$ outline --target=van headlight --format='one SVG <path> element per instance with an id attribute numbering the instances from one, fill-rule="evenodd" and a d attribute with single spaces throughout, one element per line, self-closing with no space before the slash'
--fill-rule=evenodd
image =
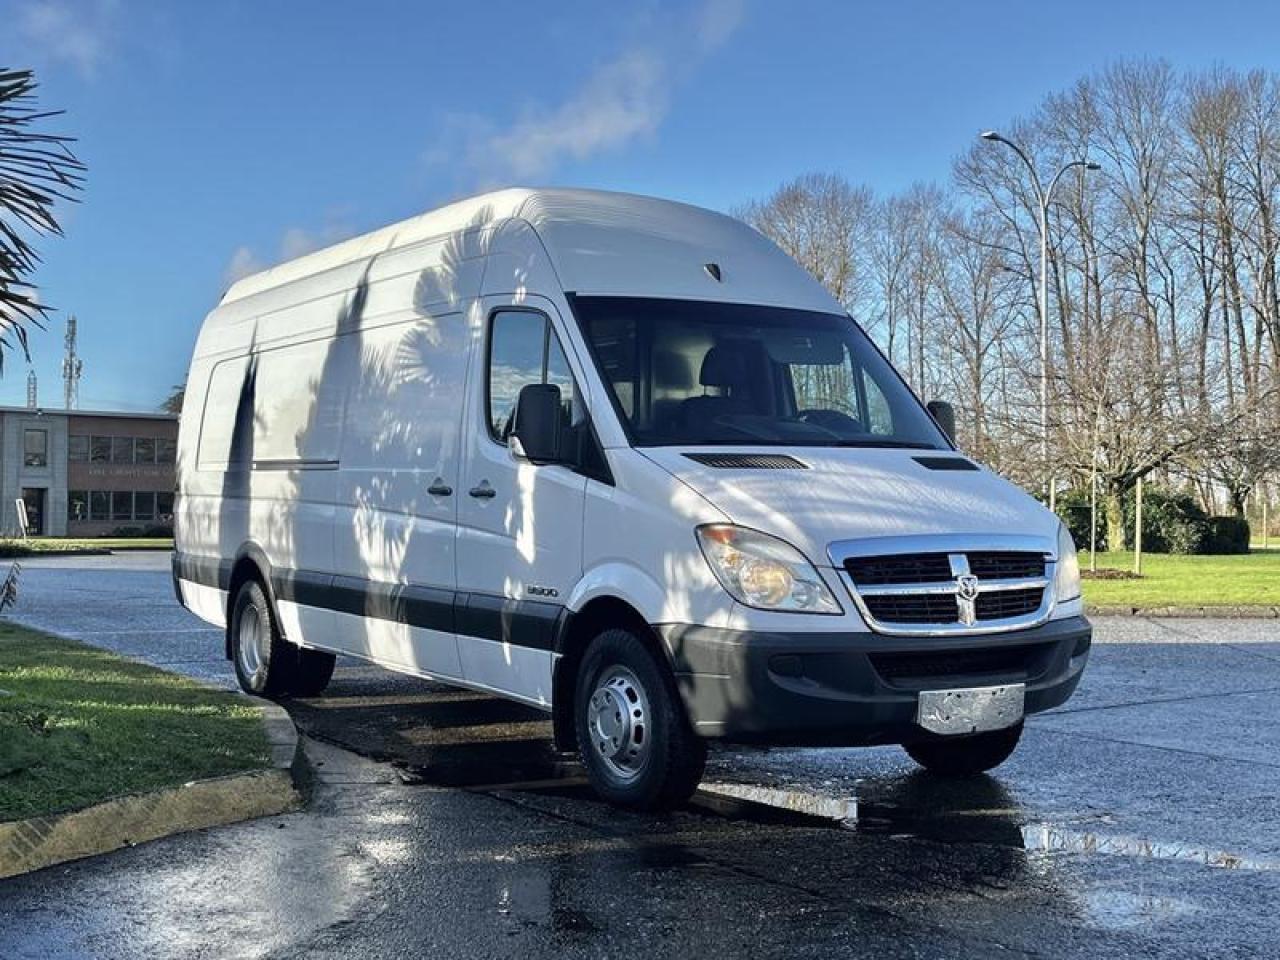
<path id="1" fill-rule="evenodd" d="M 839 615 L 844 612 L 811 563 L 794 547 L 782 540 L 750 529 L 727 524 L 699 526 L 696 531 L 700 547 L 715 576 L 733 598 L 747 606 L 768 610 Z"/>
<path id="2" fill-rule="evenodd" d="M 1055 575 L 1055 591 L 1056 599 L 1059 603 L 1077 599 L 1081 596 L 1081 580 L 1077 552 L 1071 535 L 1065 524 L 1060 524 L 1057 542 L 1057 559 Z"/>

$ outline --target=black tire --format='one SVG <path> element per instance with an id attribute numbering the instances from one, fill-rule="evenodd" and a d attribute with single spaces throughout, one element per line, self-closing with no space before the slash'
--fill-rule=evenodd
<path id="1" fill-rule="evenodd" d="M 625 629 L 608 629 L 593 639 L 585 653 L 575 684 L 574 721 L 579 753 L 593 788 L 602 798 L 617 805 L 639 809 L 664 809 L 679 805 L 692 795 L 702 776 L 706 759 L 706 742 L 691 730 L 668 666 L 657 659 L 637 636 Z M 595 696 L 618 698 L 615 703 L 629 702 L 638 710 L 645 704 L 640 721 L 623 736 L 624 747 L 638 730 L 643 734 L 635 739 L 643 745 L 632 765 L 622 770 L 628 759 L 620 755 L 611 760 L 594 741 L 600 729 L 593 719 L 604 713 L 591 704 Z M 611 679 L 625 682 L 621 688 L 601 689 L 600 684 Z M 628 695 L 639 695 L 640 701 L 626 700 Z"/>
<path id="2" fill-rule="evenodd" d="M 322 693 L 327 686 L 335 670 L 336 658 L 334 654 L 321 651 L 294 647 L 294 653 L 296 660 L 293 678 L 288 682 L 288 691 L 291 695 L 299 697 L 313 697 Z"/>
<path id="3" fill-rule="evenodd" d="M 945 777 L 969 777 L 984 773 L 1002 764 L 1016 750 L 1024 725 L 1019 723 L 1005 729 L 961 736 L 945 737 L 940 736 L 903 745 L 904 749 L 912 759 L 932 774 Z"/>
<path id="4" fill-rule="evenodd" d="M 288 682 L 292 677 L 296 649 L 285 641 L 277 626 L 270 604 L 261 584 L 255 580 L 248 580 L 241 585 L 236 595 L 227 629 L 232 660 L 240 688 L 251 695 L 272 698 L 288 693 Z"/>

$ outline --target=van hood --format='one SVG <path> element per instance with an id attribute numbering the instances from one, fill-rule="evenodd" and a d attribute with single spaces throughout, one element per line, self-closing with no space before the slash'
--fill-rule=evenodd
<path id="1" fill-rule="evenodd" d="M 930 458 L 956 460 L 962 455 L 941 451 L 888 448 L 805 448 L 788 452 L 775 448 L 647 448 L 640 451 L 708 500 L 734 523 L 777 536 L 797 547 L 815 564 L 830 566 L 827 549 L 831 542 L 876 537 L 926 535 L 972 535 L 976 537 L 1011 534 L 1042 536 L 1051 550 L 1056 543 L 1058 519 L 1024 491 L 982 467 L 975 470 L 933 469 L 926 465 Z M 691 459 L 688 455 L 729 455 L 793 456 L 805 469 L 742 468 L 709 466 Z"/>

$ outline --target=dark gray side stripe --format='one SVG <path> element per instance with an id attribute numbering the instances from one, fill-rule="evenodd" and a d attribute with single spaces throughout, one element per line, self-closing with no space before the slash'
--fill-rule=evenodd
<path id="1" fill-rule="evenodd" d="M 175 577 L 203 585 L 225 590 L 229 588 L 232 566 L 230 561 L 192 556 L 175 552 L 172 561 Z"/>
<path id="2" fill-rule="evenodd" d="M 409 584 L 396 584 L 317 572 L 272 569 L 269 580 L 276 599 L 337 612 L 403 623 L 415 627 L 510 643 L 517 646 L 553 652 L 567 622 L 568 610 L 559 604 L 456 591 Z M 174 553 L 175 577 L 224 590 L 229 589 L 232 562 Z"/>

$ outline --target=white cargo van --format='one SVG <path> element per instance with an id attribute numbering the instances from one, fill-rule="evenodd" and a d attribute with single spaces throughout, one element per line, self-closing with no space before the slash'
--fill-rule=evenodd
<path id="1" fill-rule="evenodd" d="M 245 690 L 266 696 L 317 695 L 329 680 L 337 653 L 549 710 L 559 746 L 578 749 L 596 790 L 614 802 L 650 807 L 682 801 L 700 780 L 707 738 L 794 744 L 900 744 L 927 769 L 956 776 L 993 768 L 1014 750 L 1025 714 L 1060 705 L 1076 687 L 1091 647 L 1072 539 L 1052 512 L 954 449 L 949 406 L 923 407 L 861 329 L 813 279 L 760 234 L 729 217 L 674 202 L 590 190 L 508 190 L 466 200 L 273 268 L 235 284 L 204 323 L 191 365 L 181 426 L 174 577 L 181 603 L 226 631 L 226 651 Z"/>

